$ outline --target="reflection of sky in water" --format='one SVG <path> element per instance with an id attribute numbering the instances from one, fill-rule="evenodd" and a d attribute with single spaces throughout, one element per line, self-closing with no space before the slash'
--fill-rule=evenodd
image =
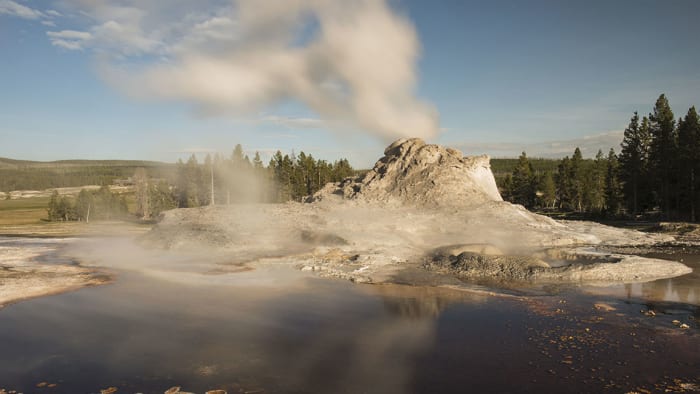
<path id="1" fill-rule="evenodd" d="M 320 280 L 290 268 L 271 267 L 233 274 L 212 274 L 212 261 L 225 261 L 216 256 L 151 254 L 121 239 L 76 241 L 68 249 L 87 263 L 112 269 L 117 279 L 113 284 L 19 303 L 0 310 L 0 386 L 30 390 L 40 381 L 59 382 L 58 392 L 86 392 L 112 385 L 128 390 L 161 392 L 170 385 L 187 384 L 187 390 L 198 391 L 219 387 L 267 388 L 271 391 L 356 392 L 408 392 L 412 383 L 416 357 L 432 348 L 437 317 L 452 302 L 483 304 L 483 298 L 436 289 L 409 289 L 399 286 L 360 286 L 341 281 Z M 16 240 L 6 245 L 29 247 L 37 253 L 51 252 L 42 242 Z"/>
<path id="2" fill-rule="evenodd" d="M 413 303 L 407 308 L 386 306 L 401 302 L 402 298 L 383 299 L 343 282 L 338 283 L 300 277 L 286 287 L 268 288 L 187 285 L 155 280 L 132 273 L 122 273 L 116 284 L 13 305 L 0 312 L 0 341 L 3 345 L 0 361 L 0 379 L 6 387 L 31 387 L 39 381 L 63 381 L 62 390 L 78 392 L 116 384 L 126 378 L 138 387 L 149 386 L 151 379 L 162 385 L 187 383 L 190 390 L 211 388 L 205 381 L 226 385 L 236 381 L 253 386 L 263 383 L 323 392 L 337 392 L 341 387 L 355 393 L 372 386 L 374 392 L 405 392 L 411 373 L 412 359 L 431 344 L 434 327 L 434 302 L 428 301 L 427 314 L 421 319 L 421 305 Z M 402 317 L 401 310 L 410 311 L 411 318 Z"/>
<path id="3" fill-rule="evenodd" d="M 669 279 L 664 279 L 651 282 L 619 285 L 595 288 L 596 287 L 586 287 L 585 291 L 595 294 L 611 295 L 629 299 L 676 302 L 695 305 L 700 305 L 700 255 L 694 254 L 681 254 L 670 257 L 667 255 L 655 255 L 650 257 L 670 259 L 671 258 L 681 260 L 686 265 L 693 269 L 692 273 L 678 277 Z"/>
<path id="4" fill-rule="evenodd" d="M 36 384 L 43 381 L 60 384 L 52 393 L 98 392 L 101 387 L 117 386 L 120 392 L 162 392 L 172 385 L 182 385 L 184 390 L 199 392 L 220 387 L 230 391 L 263 389 L 267 392 L 378 393 L 430 392 L 499 391 L 524 391 L 536 372 L 546 388 L 572 388 L 570 380 L 548 381 L 547 367 L 535 370 L 529 363 L 540 351 L 527 341 L 543 317 L 534 315 L 519 302 L 440 289 L 389 285 L 371 286 L 318 279 L 296 270 L 273 267 L 232 274 L 212 274 L 213 261 L 226 261 L 217 256 L 203 257 L 138 251 L 133 245 L 117 239 L 74 242 L 69 248 L 93 265 L 109 267 L 117 277 L 113 284 L 22 302 L 0 310 L 0 386 L 34 393 Z M 697 297 L 691 293 L 680 293 L 672 286 L 663 290 L 679 297 Z M 645 285 L 632 285 L 629 291 L 645 293 Z M 554 359 L 552 368 L 569 369 Z M 528 386 L 535 393 L 543 386 Z M 11 245 L 0 240 L 0 248 Z M 37 248 L 49 247 L 38 241 Z M 602 359 L 616 360 L 601 353 Z M 647 289 L 661 289 L 657 284 Z"/>

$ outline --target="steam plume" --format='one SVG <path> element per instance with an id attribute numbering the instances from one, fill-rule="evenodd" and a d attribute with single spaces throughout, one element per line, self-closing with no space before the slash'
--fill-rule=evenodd
<path id="1" fill-rule="evenodd" d="M 82 2 L 92 6 L 99 23 L 82 35 L 51 32 L 55 44 L 73 50 L 90 46 L 101 50 L 100 71 L 110 83 L 137 97 L 183 100 L 194 104 L 199 112 L 210 116 L 254 111 L 287 99 L 298 100 L 317 113 L 333 129 L 361 129 L 387 139 L 409 136 L 429 138 L 438 132 L 437 113 L 432 107 L 414 96 L 416 77 L 415 63 L 419 54 L 419 43 L 415 30 L 408 20 L 394 12 L 384 0 L 241 0 L 232 5 L 218 6 L 216 13 L 204 16 L 193 11 L 197 8 L 182 0 L 174 3 L 189 11 L 178 13 L 166 12 L 170 19 L 155 16 L 158 11 L 155 1 L 134 2 L 127 6 L 116 7 L 113 2 Z M 129 61 L 134 55 L 138 56 L 138 67 Z"/>

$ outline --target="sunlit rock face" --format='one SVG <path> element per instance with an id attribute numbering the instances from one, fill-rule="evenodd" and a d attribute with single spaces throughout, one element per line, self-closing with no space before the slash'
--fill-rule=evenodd
<path id="1" fill-rule="evenodd" d="M 427 144 L 419 138 L 397 140 L 385 149 L 384 155 L 364 177 L 328 185 L 308 200 L 312 202 L 339 197 L 344 199 L 393 205 L 433 206 L 440 207 L 462 207 L 502 200 L 492 173 L 488 156 L 464 157 L 460 151 L 436 145 Z"/>

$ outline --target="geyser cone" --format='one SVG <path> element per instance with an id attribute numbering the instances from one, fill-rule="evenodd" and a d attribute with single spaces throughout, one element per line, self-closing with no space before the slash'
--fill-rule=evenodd
<path id="1" fill-rule="evenodd" d="M 460 151 L 442 146 L 429 144 L 418 138 L 398 139 L 384 150 L 384 155 L 364 177 L 328 185 L 309 199 L 310 202 L 319 201 L 336 196 L 351 200 L 382 203 L 392 205 L 445 206 L 470 206 L 502 200 L 490 167 L 490 158 L 486 155 L 465 158 Z"/>

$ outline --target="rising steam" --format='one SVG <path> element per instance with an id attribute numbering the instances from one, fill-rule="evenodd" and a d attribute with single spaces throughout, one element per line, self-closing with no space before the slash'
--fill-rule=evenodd
<path id="1" fill-rule="evenodd" d="M 85 32 L 72 31 L 48 32 L 53 44 L 69 49 L 93 48 L 99 56 L 101 73 L 109 83 L 135 97 L 180 100 L 192 103 L 202 115 L 221 115 L 247 113 L 290 99 L 300 101 L 318 114 L 328 126 L 336 130 L 360 129 L 387 139 L 409 136 L 429 138 L 438 132 L 437 114 L 433 107 L 413 96 L 416 79 L 415 63 L 419 54 L 419 42 L 414 28 L 407 19 L 396 14 L 384 0 L 240 0 L 221 8 L 209 3 L 210 9 L 217 9 L 215 14 L 200 15 L 193 4 L 183 1 L 158 7 L 156 2 L 121 2 L 123 7 L 105 1 L 82 2 L 81 7 L 92 7 L 91 15 L 100 22 Z M 172 12 L 174 7 L 182 7 L 183 12 Z"/>

